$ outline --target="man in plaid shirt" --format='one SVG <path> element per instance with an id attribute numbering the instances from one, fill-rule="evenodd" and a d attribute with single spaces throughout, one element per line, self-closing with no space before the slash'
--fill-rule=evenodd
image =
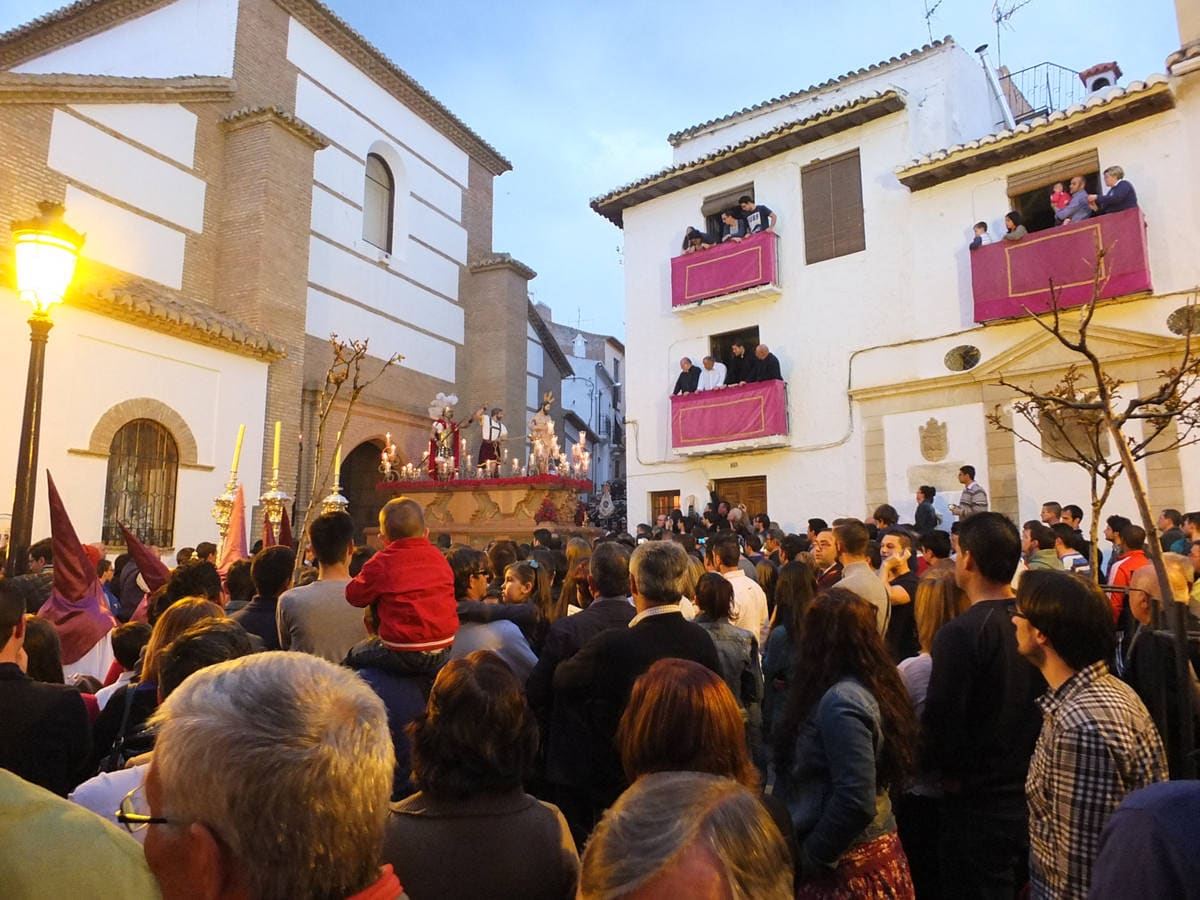
<path id="1" fill-rule="evenodd" d="M 1068 573 L 1044 570 L 1026 572 L 1020 584 L 1012 614 L 1020 654 L 1040 670 L 1050 688 L 1038 701 L 1045 719 L 1030 765 L 1026 785 L 1030 834 L 1030 873 L 1033 898 L 1086 898 L 1102 829 L 1126 794 L 1169 777 L 1166 754 L 1152 719 L 1132 689 L 1109 673 L 1106 662 L 1115 646 L 1111 612 L 1105 598 L 1095 589 Z"/>

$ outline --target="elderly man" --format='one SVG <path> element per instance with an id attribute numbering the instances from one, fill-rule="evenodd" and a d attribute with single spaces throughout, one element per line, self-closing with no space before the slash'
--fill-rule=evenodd
<path id="1" fill-rule="evenodd" d="M 606 628 L 587 642 L 574 656 L 559 663 L 553 675 L 554 706 L 574 709 L 579 721 L 587 721 L 587 752 L 575 761 L 582 770 L 590 773 L 592 811 L 595 816 L 614 802 L 626 785 L 614 742 L 616 730 L 635 681 L 659 658 L 680 658 L 698 662 L 720 675 L 720 666 L 716 648 L 707 631 L 683 617 L 679 604 L 689 557 L 680 545 L 669 541 L 652 541 L 639 545 L 630 558 L 629 573 L 630 588 L 637 613 L 625 628 Z"/>
<path id="2" fill-rule="evenodd" d="M 763 382 L 777 380 L 782 380 L 780 365 L 778 358 L 770 352 L 766 344 L 759 344 L 755 351 L 755 360 L 752 364 L 749 376 L 746 380 L 750 382 Z"/>
<path id="3" fill-rule="evenodd" d="M 1086 191 L 1085 178 L 1081 175 L 1076 175 L 1071 178 L 1069 185 L 1071 199 L 1065 207 L 1055 212 L 1055 216 L 1060 224 L 1082 221 L 1092 216 L 1092 209 L 1089 203 L 1089 197 Z"/>
<path id="4" fill-rule="evenodd" d="M 714 360 L 713 356 L 706 356 L 702 361 L 703 370 L 699 374 L 697 390 L 706 391 L 724 386 L 727 372 L 725 365 Z"/>
<path id="5" fill-rule="evenodd" d="M 643 775 L 605 815 L 584 855 L 578 897 L 589 900 L 593 898 L 752 897 L 761 900 L 784 900 L 793 896 L 792 861 L 785 841 L 760 799 L 731 779 L 693 772 L 665 772 Z"/>
<path id="6" fill-rule="evenodd" d="M 1136 192 L 1131 184 L 1124 179 L 1124 172 L 1122 167 L 1114 165 L 1105 169 L 1103 175 L 1104 182 L 1109 191 L 1101 195 L 1088 195 L 1087 199 L 1091 210 L 1099 214 L 1117 212 L 1138 207 Z"/>
<path id="7" fill-rule="evenodd" d="M 673 392 L 674 395 L 692 393 L 696 391 L 700 375 L 700 371 L 693 364 L 690 358 L 684 356 L 679 363 L 681 371 L 676 380 Z"/>
<path id="8" fill-rule="evenodd" d="M 1133 791 L 1168 778 L 1167 758 L 1155 724 L 1135 691 L 1109 673 L 1107 663 L 1113 652 L 1113 632 L 1106 602 L 1097 589 L 1065 573 L 1034 570 L 1023 576 L 1012 615 L 1018 650 L 1044 677 L 1049 689 L 1037 700 L 1045 717 L 1026 779 L 1030 844 L 1030 878 L 1033 898 L 1086 898 L 1103 827 L 1121 801 Z"/>
<path id="9" fill-rule="evenodd" d="M 382 900 L 400 897 L 403 889 L 389 867 L 378 868 L 392 784 L 393 750 L 384 704 L 354 673 L 306 653 L 264 653 L 212 666 L 188 678 L 162 705 L 153 720 L 159 735 L 144 789 L 127 797 L 117 818 L 128 825 L 149 826 L 144 846 L 147 861 L 159 883 L 164 900 L 179 898 L 358 897 Z"/>

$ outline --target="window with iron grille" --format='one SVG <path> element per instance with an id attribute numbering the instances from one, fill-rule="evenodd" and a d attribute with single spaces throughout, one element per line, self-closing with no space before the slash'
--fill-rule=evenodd
<path id="1" fill-rule="evenodd" d="M 144 542 L 161 548 L 172 547 L 178 467 L 178 447 L 172 435 L 160 423 L 147 419 L 136 419 L 121 427 L 112 439 L 108 463 L 102 540 L 110 545 L 124 542 L 117 521 L 123 522 Z"/>

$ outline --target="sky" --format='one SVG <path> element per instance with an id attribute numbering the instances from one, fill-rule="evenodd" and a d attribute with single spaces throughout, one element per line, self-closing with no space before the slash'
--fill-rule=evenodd
<path id="1" fill-rule="evenodd" d="M 1079 71 L 1098 62 L 1116 59 L 1125 73 L 1122 84 L 1164 70 L 1164 60 L 1179 44 L 1172 0 L 1090 0 L 995 0 L 1010 15 L 997 34 L 991 0 L 866 0 L 819 4 L 801 0 L 650 2 L 646 0 L 526 0 L 505 4 L 480 0 L 324 0 L 333 9 L 512 162 L 514 170 L 495 180 L 494 250 L 509 253 L 540 273 L 529 285 L 535 301 L 550 305 L 555 321 L 625 338 L 621 231 L 589 209 L 589 200 L 671 164 L 668 134 L 883 60 L 949 34 L 968 51 L 987 42 L 990 58 L 1016 70 L 1048 61 Z M 63 5 L 49 0 L 0 0 L 0 32 Z"/>

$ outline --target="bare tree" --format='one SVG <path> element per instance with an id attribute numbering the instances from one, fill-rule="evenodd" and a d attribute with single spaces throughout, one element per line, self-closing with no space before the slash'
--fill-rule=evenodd
<path id="1" fill-rule="evenodd" d="M 321 501 L 324 486 L 331 483 L 334 465 L 332 455 L 325 452 L 327 430 L 336 402 L 344 396 L 345 408 L 335 433 L 345 433 L 355 406 L 363 392 L 383 375 L 389 367 L 403 360 L 403 355 L 394 354 L 385 359 L 374 374 L 364 374 L 363 368 L 368 359 L 369 339 L 355 340 L 344 340 L 332 333 L 328 341 L 333 355 L 317 400 L 316 438 L 314 443 L 312 477 L 308 492 L 308 501 L 299 531 L 294 577 L 298 580 L 308 543 L 308 528 Z"/>
<path id="2" fill-rule="evenodd" d="M 1027 315 L 1063 347 L 1083 358 L 1049 389 L 1019 385 L 1001 376 L 999 383 L 1020 395 L 1013 411 L 1058 441 L 1064 451 L 1060 457 L 1084 468 L 1090 474 L 1093 513 L 1091 526 L 1093 574 L 1099 581 L 1098 515 L 1119 477 L 1127 477 L 1146 533 L 1146 550 L 1155 569 L 1165 607 L 1176 612 L 1167 618 L 1175 639 L 1176 674 L 1180 687 L 1180 737 L 1190 776 L 1194 766 L 1189 755 L 1193 745 L 1191 697 L 1186 628 L 1186 603 L 1178 610 L 1163 561 L 1156 521 L 1136 462 L 1200 442 L 1200 358 L 1195 354 L 1192 338 L 1200 319 L 1194 295 L 1173 327 L 1183 338 L 1182 354 L 1176 364 L 1157 372 L 1157 386 L 1136 396 L 1124 396 L 1125 384 L 1113 375 L 1090 342 L 1088 333 L 1104 286 L 1103 260 L 1108 250 L 1097 244 L 1090 301 L 1073 310 L 1062 310 L 1059 289 L 1050 282 L 1051 308 L 1047 317 L 1040 317 L 1026 308 Z M 1031 444 L 1003 419 L 999 405 L 989 419 L 992 424 Z M 1111 459 L 1104 438 L 1110 439 L 1117 456 Z"/>

